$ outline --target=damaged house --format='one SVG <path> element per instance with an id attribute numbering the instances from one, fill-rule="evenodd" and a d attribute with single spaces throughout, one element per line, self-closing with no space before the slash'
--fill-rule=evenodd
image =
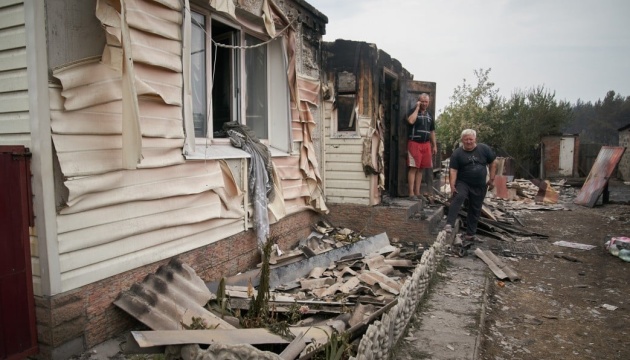
<path id="1" fill-rule="evenodd" d="M 1 357 L 40 354 L 46 358 L 64 358 L 101 342 L 130 327 L 132 319 L 111 304 L 118 294 L 177 255 L 206 280 L 237 273 L 260 261 L 258 236 L 274 236 L 284 248 L 308 233 L 318 213 L 327 213 L 319 169 L 317 123 L 319 98 L 319 47 L 327 18 L 303 0 L 280 1 L 160 0 L 108 0 L 32 1 L 12 0 L 0 2 L 2 89 L 0 93 L 3 198 L 13 201 L 3 208 L 2 232 L 15 244 L 3 246 L 1 292 L 18 294 L 2 300 Z M 253 204 L 249 193 L 257 194 Z"/>
<path id="2" fill-rule="evenodd" d="M 398 208 L 380 207 L 384 195 L 406 197 L 406 113 L 423 91 L 435 99 L 436 83 L 415 81 L 399 62 L 372 44 L 348 41 L 321 42 L 328 18 L 303 0 L 7 0 L 0 3 L 0 146 L 3 250 L 0 255 L 0 293 L 15 295 L 0 298 L 0 357 L 17 358 L 38 354 L 44 358 L 65 359 L 133 327 L 136 320 L 112 304 L 118 295 L 176 257 L 193 268 L 203 281 L 213 281 L 250 269 L 260 261 L 260 244 L 271 236 L 286 250 L 311 233 L 311 225 L 324 213 L 337 225 L 363 230 L 364 235 L 387 234 L 400 239 L 422 236 L 419 223 L 407 223 L 410 203 Z"/>
<path id="3" fill-rule="evenodd" d="M 404 200 L 408 196 L 407 167 L 407 137 L 408 133 L 407 112 L 414 107 L 420 94 L 425 93 L 432 99 L 428 111 L 435 116 L 436 83 L 413 80 L 413 76 L 395 59 L 374 44 L 344 40 L 334 42 L 325 42 L 322 47 L 323 66 L 322 89 L 323 99 L 321 108 L 325 132 L 323 137 L 325 152 L 322 168 L 326 198 L 330 213 L 327 217 L 334 225 L 356 229 L 366 235 L 374 235 L 385 231 L 390 238 L 405 241 L 430 243 L 434 240 L 436 227 L 443 213 L 443 206 L 428 210 L 424 203 Z M 432 161 L 439 172 L 441 164 L 439 150 Z M 430 211 L 420 219 L 429 221 L 417 221 L 412 218 L 426 210 Z M 425 172 L 423 182 L 429 178 Z"/>

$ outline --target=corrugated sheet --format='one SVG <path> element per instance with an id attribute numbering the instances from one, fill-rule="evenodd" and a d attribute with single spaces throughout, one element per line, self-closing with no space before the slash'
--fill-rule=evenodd
<path id="1" fill-rule="evenodd" d="M 189 266 L 174 258 L 168 265 L 162 266 L 153 274 L 148 275 L 141 283 L 134 284 L 131 289 L 121 293 L 113 303 L 146 325 L 153 330 L 184 330 L 183 324 L 191 325 L 192 317 L 203 319 L 210 328 L 223 329 L 234 329 L 234 327 L 205 309 L 206 303 L 214 297 L 205 284 L 196 274 L 194 270 Z"/>
<path id="2" fill-rule="evenodd" d="M 591 207 L 593 207 L 602 193 L 612 173 L 619 162 L 625 151 L 625 147 L 619 147 L 603 146 L 600 151 L 593 165 L 585 182 L 573 203 Z"/>

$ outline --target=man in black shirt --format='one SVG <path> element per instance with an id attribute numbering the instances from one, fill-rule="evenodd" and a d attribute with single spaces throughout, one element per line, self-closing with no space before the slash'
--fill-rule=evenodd
<path id="1" fill-rule="evenodd" d="M 490 147 L 484 144 L 476 142 L 476 130 L 467 129 L 462 132 L 461 137 L 462 146 L 454 151 L 450 158 L 449 183 L 452 196 L 445 228 L 446 232 L 451 232 L 457 218 L 460 209 L 466 199 L 469 200 L 466 224 L 466 234 L 463 240 L 474 240 L 483 203 L 487 190 L 493 188 L 496 171 L 496 155 Z M 489 178 L 487 169 L 490 165 Z"/>

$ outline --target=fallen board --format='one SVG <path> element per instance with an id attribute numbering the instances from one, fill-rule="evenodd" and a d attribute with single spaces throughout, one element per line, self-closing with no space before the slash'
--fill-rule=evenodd
<path id="1" fill-rule="evenodd" d="M 248 344 L 252 345 L 263 344 L 288 344 L 289 341 L 263 328 L 254 328 L 256 329 L 206 330 L 174 330 L 152 331 L 132 331 L 132 336 L 141 348 L 168 345 L 201 344 L 211 344 L 215 343 L 228 344 Z M 325 326 L 320 326 L 316 327 L 292 327 L 288 329 L 296 336 L 303 332 L 305 341 L 310 342 L 315 341 L 319 343 L 326 343 L 329 337 L 332 333 L 332 328 Z"/>

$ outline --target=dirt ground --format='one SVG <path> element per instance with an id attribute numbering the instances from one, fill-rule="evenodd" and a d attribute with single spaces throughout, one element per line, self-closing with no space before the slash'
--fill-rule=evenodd
<path id="1" fill-rule="evenodd" d="M 611 237 L 623 236 L 630 237 L 630 186 L 617 181 L 611 183 L 611 203 L 590 208 L 576 205 L 564 198 L 563 202 L 568 210 L 550 211 L 519 211 L 517 216 L 529 230 L 547 235 L 548 239 L 538 239 L 532 241 L 542 255 L 517 256 L 506 262 L 522 277 L 520 281 L 502 283 L 494 278 L 490 286 L 484 321 L 480 358 L 485 360 L 518 359 L 630 359 L 630 264 L 608 253 L 604 247 L 604 242 Z M 582 250 L 552 244 L 560 240 L 596 246 L 590 250 Z M 490 246 L 499 240 L 487 240 Z"/>

